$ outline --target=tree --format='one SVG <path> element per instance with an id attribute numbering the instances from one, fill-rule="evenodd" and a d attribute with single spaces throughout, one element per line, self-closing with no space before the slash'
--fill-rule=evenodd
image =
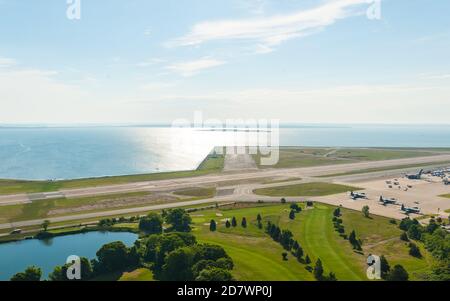
<path id="1" fill-rule="evenodd" d="M 260 214 L 258 214 L 257 217 L 257 221 L 260 222 L 262 221 L 262 218 Z"/>
<path id="2" fill-rule="evenodd" d="M 232 259 L 229 257 L 224 257 L 217 259 L 216 262 L 217 267 L 228 270 L 232 270 L 234 268 L 234 264 Z"/>
<path id="3" fill-rule="evenodd" d="M 180 248 L 173 251 L 168 254 L 165 263 L 162 268 L 162 280 L 167 281 L 190 281 L 194 280 L 193 276 L 192 267 L 194 263 L 194 250 L 190 247 L 183 247 L 185 248 Z"/>
<path id="4" fill-rule="evenodd" d="M 205 269 L 201 271 L 199 275 L 195 280 L 198 281 L 217 281 L 215 282 L 234 281 L 233 277 L 229 271 L 219 268 L 212 267 L 214 268 Z"/>
<path id="5" fill-rule="evenodd" d="M 292 239 L 293 235 L 291 231 L 287 230 L 282 230 L 281 233 L 279 241 L 282 246 L 287 250 L 291 250 L 293 243 L 294 243 Z"/>
<path id="6" fill-rule="evenodd" d="M 49 280 L 54 281 L 68 281 L 67 274 L 68 268 L 72 265 L 70 264 L 65 264 L 67 265 L 59 266 L 55 267 L 55 268 L 52 273 L 49 274 Z M 81 256 L 80 260 L 81 280 L 85 281 L 90 279 L 92 277 L 93 271 L 90 261 L 86 258 Z"/>
<path id="7" fill-rule="evenodd" d="M 97 270 L 101 271 L 112 272 L 121 270 L 125 268 L 128 264 L 128 249 L 123 242 L 118 241 L 106 244 L 99 249 L 96 254 L 98 259 Z"/>
<path id="8" fill-rule="evenodd" d="M 410 243 L 409 246 L 410 249 L 409 252 L 410 255 L 417 258 L 421 258 L 422 256 L 420 250 L 417 246 L 416 244 L 412 243 Z"/>
<path id="9" fill-rule="evenodd" d="M 258 229 L 262 229 L 263 227 L 262 222 L 260 221 L 258 221 L 258 226 L 257 224 L 258 228 Z"/>
<path id="10" fill-rule="evenodd" d="M 42 224 L 41 225 L 41 226 L 45 232 L 47 231 L 50 224 L 50 221 L 48 220 L 44 220 Z"/>
<path id="11" fill-rule="evenodd" d="M 243 228 L 246 228 L 247 226 L 247 221 L 245 217 L 243 217 L 242 220 L 241 224 Z"/>
<path id="12" fill-rule="evenodd" d="M 288 257 L 288 253 L 287 252 L 283 252 L 282 255 L 283 260 L 286 261 L 288 260 L 287 255 Z"/>
<path id="13" fill-rule="evenodd" d="M 391 272 L 389 274 L 387 278 L 388 281 L 408 281 L 409 277 L 409 276 L 406 270 L 400 265 L 395 265 Z"/>
<path id="14" fill-rule="evenodd" d="M 413 240 L 420 240 L 421 236 L 421 232 L 419 226 L 415 224 L 414 224 L 410 226 L 407 233 L 409 238 Z"/>
<path id="15" fill-rule="evenodd" d="M 333 213 L 334 217 L 336 217 L 336 218 L 341 216 L 340 208 L 336 208 Z"/>
<path id="16" fill-rule="evenodd" d="M 305 262 L 308 266 L 311 262 L 311 260 L 309 256 L 310 255 L 306 255 L 305 260 Z"/>
<path id="17" fill-rule="evenodd" d="M 285 204 L 287 202 L 285 198 L 281 198 L 280 202 L 283 204 Z"/>
<path id="18" fill-rule="evenodd" d="M 40 280 L 42 276 L 42 272 L 40 268 L 34 266 L 30 266 L 23 272 L 18 273 L 11 277 L 10 281 L 40 281 Z"/>
<path id="19" fill-rule="evenodd" d="M 237 225 L 237 221 L 235 217 L 233 216 L 231 224 L 232 224 L 232 227 L 236 227 Z"/>
<path id="20" fill-rule="evenodd" d="M 314 276 L 316 280 L 323 280 L 323 274 L 324 272 L 321 260 L 319 258 L 316 262 L 314 269 Z"/>
<path id="21" fill-rule="evenodd" d="M 330 272 L 328 276 L 328 277 L 325 278 L 326 281 L 337 281 L 337 278 L 335 274 L 331 272 Z"/>
<path id="22" fill-rule="evenodd" d="M 361 243 L 359 241 L 356 237 L 356 234 L 354 230 L 353 230 L 349 236 L 349 241 L 353 248 L 359 251 L 363 248 L 361 248 Z"/>
<path id="23" fill-rule="evenodd" d="M 226 228 L 230 228 L 231 226 L 231 224 L 229 220 L 227 219 L 225 224 Z"/>
<path id="24" fill-rule="evenodd" d="M 368 207 L 367 205 L 363 207 L 362 210 L 363 215 L 367 218 L 369 218 L 370 214 L 370 210 L 369 205 Z"/>
<path id="25" fill-rule="evenodd" d="M 295 253 L 295 257 L 300 260 L 303 256 L 304 253 L 302 248 L 299 245 L 298 249 L 296 249 Z"/>
<path id="26" fill-rule="evenodd" d="M 299 213 L 301 210 L 300 206 L 296 203 L 292 203 L 290 206 L 290 208 L 296 212 L 297 213 Z"/>
<path id="27" fill-rule="evenodd" d="M 403 232 L 400 237 L 401 240 L 404 241 L 408 242 L 409 240 L 409 239 L 406 232 Z"/>
<path id="28" fill-rule="evenodd" d="M 426 228 L 426 232 L 432 234 L 435 230 L 439 229 L 440 226 L 436 223 L 436 220 L 432 219 L 430 219 L 429 223 Z"/>
<path id="29" fill-rule="evenodd" d="M 183 209 L 179 208 L 175 209 L 170 209 L 165 218 L 166 223 L 170 224 L 172 226 L 172 230 L 174 231 L 181 232 L 189 232 L 191 229 L 190 225 L 192 222 L 190 215 Z"/>
<path id="30" fill-rule="evenodd" d="M 386 279 L 389 274 L 390 270 L 390 266 L 387 260 L 383 254 L 380 258 L 380 263 L 381 275 L 382 279 Z"/>
<path id="31" fill-rule="evenodd" d="M 163 231 L 163 220 L 161 216 L 159 214 L 155 213 L 150 213 L 145 217 L 141 218 L 139 222 L 139 229 L 147 233 L 148 234 L 161 234 Z"/>
<path id="32" fill-rule="evenodd" d="M 293 210 L 291 210 L 289 214 L 289 219 L 294 220 L 295 218 L 295 211 Z"/>
<path id="33" fill-rule="evenodd" d="M 216 231 L 217 227 L 217 225 L 215 221 L 216 220 L 211 220 L 210 223 L 210 231 L 212 232 Z"/>

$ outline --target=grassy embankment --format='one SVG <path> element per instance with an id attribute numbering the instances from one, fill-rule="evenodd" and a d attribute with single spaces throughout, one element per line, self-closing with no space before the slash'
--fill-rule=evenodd
<path id="1" fill-rule="evenodd" d="M 32 193 L 49 192 L 64 189 L 70 189 L 101 186 L 147 181 L 173 179 L 179 178 L 201 176 L 222 171 L 224 162 L 224 156 L 218 155 L 215 156 L 209 155 L 202 163 L 197 170 L 159 173 L 106 177 L 56 181 L 34 181 L 12 180 L 0 180 L 0 194 L 9 194 Z"/>
<path id="2" fill-rule="evenodd" d="M 88 197 L 67 199 L 65 198 L 35 201 L 31 203 L 4 206 L 0 207 L 0 223 L 9 223 L 28 220 L 49 218 L 53 217 L 79 214 L 131 208 L 135 208 L 166 203 L 173 203 L 212 198 L 215 194 L 216 188 L 208 188 L 195 187 L 187 189 L 179 190 L 174 193 L 177 197 L 164 195 L 153 197 L 151 192 L 139 192 Z"/>
<path id="3" fill-rule="evenodd" d="M 441 162 L 426 163 L 416 164 L 400 165 L 375 168 L 363 169 L 340 173 L 329 174 L 318 176 L 320 178 L 334 177 L 341 176 L 351 175 L 364 174 L 368 173 L 386 171 L 402 169 L 416 168 L 427 167 L 436 167 L 450 164 L 450 162 L 448 161 L 443 161 Z"/>
<path id="4" fill-rule="evenodd" d="M 418 244 L 424 257 L 420 259 L 412 257 L 408 254 L 407 244 L 399 239 L 401 232 L 396 225 L 391 224 L 387 218 L 375 216 L 364 218 L 360 212 L 342 209 L 342 217 L 347 234 L 354 229 L 359 237 L 363 242 L 363 254 L 355 252 L 348 241 L 339 236 L 333 227 L 332 219 L 334 207 L 316 203 L 314 209 L 302 210 L 293 221 L 289 219 L 289 205 L 262 206 L 249 208 L 213 210 L 192 214 L 195 224 L 194 233 L 201 242 L 217 244 L 223 246 L 233 259 L 235 264 L 234 275 L 238 280 L 313 280 L 312 274 L 306 269 L 306 265 L 297 261 L 292 255 L 288 255 L 288 261 L 283 261 L 281 255 L 284 251 L 281 246 L 265 234 L 263 230 L 258 229 L 256 218 L 258 214 L 262 215 L 264 224 L 269 220 L 277 224 L 283 229 L 288 229 L 292 231 L 296 240 L 298 240 L 305 252 L 312 259 L 313 265 L 319 257 L 322 261 L 326 272 L 334 272 L 339 280 L 366 280 L 366 259 L 369 254 L 385 255 L 391 265 L 402 264 L 410 274 L 411 279 L 419 279 L 421 273 L 427 270 L 434 261 L 419 242 Z M 234 216 L 238 221 L 238 227 L 227 229 L 223 223 Z M 218 222 L 218 230 L 214 232 L 209 232 L 209 222 L 212 218 Z M 247 228 L 240 227 L 240 223 L 243 217 L 247 218 L 248 224 Z"/>
<path id="5" fill-rule="evenodd" d="M 319 182 L 315 183 L 307 183 L 292 185 L 264 188 L 254 190 L 254 193 L 258 195 L 281 197 L 308 196 L 323 196 L 336 194 L 350 191 L 354 191 L 361 190 L 360 188 L 350 186 L 328 183 L 324 183 Z"/>
<path id="6" fill-rule="evenodd" d="M 373 161 L 399 159 L 428 156 L 438 154 L 442 151 L 441 150 L 427 149 L 406 149 L 402 148 L 398 149 L 392 148 L 311 148 L 289 147 L 280 147 L 280 158 L 278 163 L 274 166 L 258 166 L 261 168 L 283 168 L 306 167 L 360 162 L 367 161 Z M 254 158 L 258 165 L 260 163 L 261 154 L 256 154 Z"/>

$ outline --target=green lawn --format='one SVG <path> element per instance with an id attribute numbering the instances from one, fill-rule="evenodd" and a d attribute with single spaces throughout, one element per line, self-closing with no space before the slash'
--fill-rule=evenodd
<path id="1" fill-rule="evenodd" d="M 12 180 L 4 180 L 0 179 L 0 194 L 38 193 L 43 192 L 57 191 L 57 190 L 111 185 L 118 184 L 124 184 L 136 182 L 158 180 L 172 179 L 205 175 L 207 174 L 220 172 L 223 170 L 224 162 L 224 155 L 208 155 L 200 165 L 197 170 L 187 171 L 182 171 L 158 173 L 131 175 L 117 176 L 96 178 L 92 178 L 58 181 L 34 181 Z"/>
<path id="2" fill-rule="evenodd" d="M 323 196 L 336 194 L 351 191 L 355 191 L 360 190 L 360 188 L 342 185 L 337 184 L 325 183 L 318 182 L 316 183 L 308 183 L 292 185 L 273 187 L 267 188 L 257 189 L 253 192 L 259 195 L 272 196 L 283 197 L 306 196 Z"/>
<path id="3" fill-rule="evenodd" d="M 194 234 L 200 242 L 217 244 L 222 246 L 233 259 L 235 266 L 233 273 L 236 279 L 241 280 L 252 280 L 256 281 L 273 280 L 313 280 L 312 275 L 306 270 L 304 265 L 300 264 L 297 260 L 290 256 L 288 261 L 283 261 L 281 255 L 284 251 L 280 245 L 268 238 L 265 233 L 257 228 L 255 219 L 258 212 L 263 212 L 266 214 L 278 215 L 282 207 L 278 206 L 248 208 L 237 210 L 208 211 L 193 213 L 192 215 L 195 223 Z M 231 229 L 225 228 L 223 219 L 232 217 L 233 215 L 240 221 L 245 215 L 249 220 L 249 224 L 246 229 L 239 227 Z M 204 225 L 213 218 L 219 223 L 218 231 L 213 233 L 209 231 L 209 226 Z M 216 216 L 216 213 L 223 214 L 223 217 Z"/>
<path id="4" fill-rule="evenodd" d="M 202 187 L 195 187 L 191 188 L 181 189 L 174 192 L 174 194 L 182 196 L 187 196 L 205 198 L 211 198 L 215 196 L 216 192 L 216 188 L 214 187 L 206 187 L 208 188 Z"/>
<path id="5" fill-rule="evenodd" d="M 280 158 L 278 163 L 273 166 L 258 166 L 261 168 L 282 168 L 305 167 L 327 165 L 356 162 L 386 160 L 407 158 L 427 156 L 436 154 L 442 150 L 429 149 L 387 148 L 329 148 L 315 148 L 293 147 L 280 147 Z M 260 163 L 261 154 L 256 154 L 254 158 L 258 165 Z"/>
<path id="6" fill-rule="evenodd" d="M 145 268 L 140 268 L 130 272 L 126 272 L 120 277 L 119 281 L 154 281 L 152 272 L 149 270 Z"/>
<path id="7" fill-rule="evenodd" d="M 35 201 L 31 203 L 14 205 L 2 206 L 0 212 L 0 223 L 14 222 L 28 220 L 45 218 L 50 217 L 49 213 L 53 210 L 68 210 L 65 214 L 55 214 L 51 216 L 67 215 L 80 213 L 100 211 L 110 209 L 124 208 L 144 206 L 146 204 L 138 205 L 127 204 L 126 200 L 136 197 L 144 197 L 151 194 L 148 192 L 135 192 L 133 193 L 106 195 L 90 197 L 67 199 L 63 198 L 57 199 Z M 88 206 L 97 205 L 106 202 L 115 202 L 117 201 L 122 202 L 110 208 L 108 207 L 95 209 Z M 70 209 L 80 209 L 80 208 L 84 209 L 71 212 Z M 150 203 L 154 204 L 161 203 L 155 200 Z M 172 201 L 181 201 L 175 199 Z"/>
<path id="8" fill-rule="evenodd" d="M 439 197 L 450 198 L 450 194 L 445 194 L 443 195 L 442 195 Z"/>
<path id="9" fill-rule="evenodd" d="M 427 156 L 432 155 L 433 153 L 421 151 L 413 150 L 409 150 L 401 149 L 403 150 L 393 149 L 377 149 L 370 148 L 366 149 L 341 149 L 336 152 L 332 156 L 337 158 L 348 159 L 363 161 L 374 161 L 387 160 L 409 158 Z"/>
<path id="10" fill-rule="evenodd" d="M 290 253 L 287 261 L 283 261 L 281 255 L 284 251 L 280 245 L 272 240 L 263 230 L 258 229 L 256 219 L 257 213 L 262 215 L 264 224 L 269 220 L 277 224 L 283 229 L 288 229 L 292 231 L 296 239 L 314 263 L 318 257 L 322 260 L 326 273 L 334 272 L 339 280 L 366 280 L 366 261 L 368 254 L 385 255 L 391 265 L 402 264 L 410 274 L 412 280 L 420 279 L 420 273 L 428 270 L 434 261 L 420 243 L 418 243 L 425 258 L 419 259 L 409 256 L 407 245 L 399 239 L 401 231 L 386 218 L 375 216 L 364 218 L 360 212 L 342 209 L 342 217 L 347 234 L 354 229 L 358 236 L 363 242 L 363 254 L 355 252 L 348 241 L 338 235 L 333 227 L 332 219 L 334 207 L 322 204 L 315 204 L 315 208 L 304 210 L 296 215 L 296 219 L 292 221 L 288 217 L 289 211 L 289 205 L 269 205 L 247 208 L 212 210 L 193 213 L 194 233 L 200 242 L 204 242 L 218 244 L 224 247 L 235 263 L 234 275 L 237 280 L 313 280 L 312 274 L 305 269 L 306 265 L 298 262 Z M 234 216 L 238 219 L 238 227 L 227 229 L 224 224 L 226 219 Z M 209 222 L 212 218 L 219 224 L 216 232 L 209 231 Z M 242 217 L 246 217 L 248 221 L 248 228 L 243 228 L 240 224 Z"/>
<path id="11" fill-rule="evenodd" d="M 412 168 L 416 168 L 427 167 L 445 165 L 450 164 L 450 162 L 446 161 L 445 161 L 440 162 L 426 163 L 417 164 L 399 165 L 374 168 L 355 170 L 348 172 L 329 174 L 319 176 L 320 178 L 333 177 L 349 175 L 362 174 L 374 172 L 385 171 L 401 169 Z"/>
<path id="12" fill-rule="evenodd" d="M 330 165 L 344 163 L 348 163 L 352 161 L 337 160 L 334 158 L 328 158 L 324 155 L 331 150 L 327 149 L 311 148 L 302 148 L 284 147 L 280 147 L 279 160 L 277 164 L 272 166 L 264 166 L 260 165 L 261 155 L 260 153 L 253 155 L 254 161 L 258 164 L 259 168 L 286 168 L 307 167 L 325 165 Z"/>
<path id="13" fill-rule="evenodd" d="M 225 157 L 224 155 L 210 154 L 205 159 L 199 166 L 197 170 L 207 170 L 222 171 L 224 166 L 224 161 Z"/>

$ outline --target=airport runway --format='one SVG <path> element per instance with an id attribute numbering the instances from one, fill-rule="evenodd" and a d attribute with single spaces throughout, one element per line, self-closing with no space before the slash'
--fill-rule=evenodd
<path id="1" fill-rule="evenodd" d="M 407 205 L 412 205 L 414 200 L 418 197 L 425 201 L 429 188 L 419 185 L 415 195 L 413 190 L 407 194 L 403 194 L 399 191 L 390 191 L 387 195 L 379 183 L 372 184 L 368 179 L 385 178 L 389 175 L 400 175 L 400 170 L 387 171 L 358 175 L 350 175 L 331 178 L 315 178 L 313 176 L 339 173 L 369 168 L 375 168 L 403 165 L 440 162 L 450 160 L 450 155 L 441 155 L 439 156 L 345 164 L 304 168 L 258 170 L 251 172 L 247 171 L 178 179 L 154 181 L 80 189 L 62 190 L 57 192 L 26 195 L 0 196 L 0 204 L 25 203 L 64 196 L 70 198 L 86 196 L 101 195 L 140 191 L 168 191 L 186 187 L 201 186 L 226 181 L 232 181 L 261 178 L 278 178 L 284 179 L 296 177 L 301 179 L 292 181 L 266 184 L 262 183 L 246 184 L 236 184 L 220 188 L 216 197 L 209 199 L 161 204 L 132 208 L 120 209 L 50 218 L 45 218 L 53 223 L 85 219 L 98 218 L 116 215 L 137 214 L 157 210 L 216 202 L 222 202 L 239 201 L 243 202 L 274 201 L 280 201 L 279 197 L 258 196 L 253 193 L 254 189 L 321 181 L 353 185 L 352 180 L 367 184 L 360 187 L 368 190 L 371 200 L 352 201 L 347 194 L 341 194 L 323 197 L 312 197 L 308 198 L 296 197 L 287 198 L 287 202 L 298 202 L 306 199 L 357 210 L 361 210 L 362 206 L 369 205 L 373 214 L 396 218 L 405 217 L 397 208 L 386 207 L 377 203 L 380 194 L 384 193 L 389 198 L 391 194 L 405 199 Z M 450 203 L 445 199 L 429 195 L 429 202 L 424 204 L 424 208 L 432 214 L 436 208 L 446 209 L 445 204 Z M 40 225 L 45 219 L 39 219 L 12 223 L 0 224 L 0 229 L 6 229 Z M 446 191 L 450 188 L 440 184 L 445 188 L 439 188 L 439 191 Z"/>
<path id="2" fill-rule="evenodd" d="M 300 177 L 300 178 L 342 173 L 365 169 L 415 164 L 419 164 L 450 161 L 450 155 L 439 155 L 433 156 L 402 159 L 380 161 L 351 163 L 334 165 L 298 168 L 274 169 L 266 169 L 251 171 L 246 170 L 239 172 L 239 171 L 195 177 L 164 180 L 140 182 L 126 184 L 63 190 L 52 192 L 33 194 L 6 195 L 0 196 L 0 205 L 9 205 L 14 204 L 29 203 L 33 201 L 66 197 L 67 198 L 73 198 L 124 193 L 143 191 L 165 191 L 209 184 L 213 184 L 226 181 L 239 181 L 262 178 L 279 178 Z"/>

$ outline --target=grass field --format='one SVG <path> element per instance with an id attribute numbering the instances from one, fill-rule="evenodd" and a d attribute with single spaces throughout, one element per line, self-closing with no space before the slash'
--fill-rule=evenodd
<path id="1" fill-rule="evenodd" d="M 260 165 L 261 154 L 252 155 L 259 168 L 289 168 L 308 167 L 324 165 L 329 165 L 353 162 L 351 161 L 337 160 L 334 158 L 329 158 L 324 155 L 330 150 L 326 149 L 304 148 L 285 148 L 281 147 L 280 150 L 280 155 L 279 160 L 277 164 L 272 166 L 264 166 Z"/>
<path id="2" fill-rule="evenodd" d="M 438 153 L 442 150 L 424 149 L 413 149 L 401 148 L 397 149 L 393 148 L 380 149 L 376 148 L 312 148 L 290 147 L 280 147 L 280 158 L 278 163 L 274 166 L 259 166 L 261 168 L 283 168 L 306 167 L 337 164 L 367 161 L 373 161 L 420 157 L 433 155 Z M 258 154 L 253 156 L 258 165 L 259 165 L 261 156 L 262 155 Z"/>
<path id="3" fill-rule="evenodd" d="M 37 219 L 90 212 L 147 206 L 151 204 L 155 204 L 194 200 L 200 197 L 184 198 L 184 199 L 172 197 L 165 199 L 164 196 L 153 198 L 149 192 L 136 192 L 134 193 L 118 194 L 68 199 L 65 198 L 35 201 L 31 203 L 5 206 L 0 206 L 0 223 L 5 223 Z M 152 198 L 146 201 L 146 197 Z"/>
<path id="4" fill-rule="evenodd" d="M 450 198 L 450 194 L 443 194 L 445 195 L 441 195 L 441 197 L 448 198 Z"/>
<path id="5" fill-rule="evenodd" d="M 274 187 L 258 189 L 254 191 L 255 194 L 267 196 L 285 197 L 302 196 L 323 196 L 336 194 L 351 191 L 355 191 L 360 190 L 360 188 L 342 185 L 337 184 L 325 183 L 318 182 L 316 183 L 307 183 L 292 185 Z"/>
<path id="6" fill-rule="evenodd" d="M 153 275 L 151 271 L 147 269 L 144 268 L 140 268 L 133 271 L 123 273 L 119 280 L 120 281 L 153 281 Z"/>
<path id="7" fill-rule="evenodd" d="M 174 194 L 181 196 L 187 196 L 203 198 L 211 198 L 215 196 L 216 192 L 216 188 L 214 187 L 195 187 L 191 188 L 181 189 L 174 192 Z"/>
<path id="8" fill-rule="evenodd" d="M 145 181 L 172 179 L 205 175 L 222 171 L 223 167 L 223 156 L 211 157 L 209 155 L 197 170 L 147 174 L 94 178 L 58 181 L 33 181 L 11 180 L 0 180 L 0 194 L 34 193 L 55 191 L 63 189 L 69 189 L 100 186 L 131 183 Z"/>
<path id="9" fill-rule="evenodd" d="M 322 261 L 326 272 L 334 272 L 339 280 L 366 280 L 366 261 L 368 254 L 385 255 L 391 265 L 402 264 L 409 273 L 412 280 L 420 279 L 421 272 L 427 271 L 434 261 L 419 243 L 424 258 L 420 259 L 409 256 L 406 244 L 399 239 L 401 232 L 396 225 L 391 224 L 387 218 L 375 216 L 368 218 L 363 217 L 361 213 L 352 210 L 342 209 L 342 217 L 347 235 L 354 229 L 359 237 L 363 242 L 363 254 L 354 252 L 349 242 L 338 235 L 333 228 L 332 219 L 334 207 L 316 203 L 314 209 L 303 210 L 293 221 L 288 218 L 289 205 L 264 205 L 257 207 L 233 209 L 221 209 L 199 212 L 191 215 L 195 224 L 194 233 L 201 242 L 213 243 L 223 246 L 233 259 L 235 266 L 233 273 L 236 279 L 241 280 L 313 280 L 312 274 L 306 269 L 306 265 L 298 262 L 290 253 L 287 261 L 283 261 L 281 255 L 284 251 L 282 247 L 257 227 L 256 216 L 261 213 L 264 224 L 269 220 L 279 225 L 281 229 L 288 229 L 292 231 L 296 239 L 314 263 L 319 257 Z M 227 229 L 224 225 L 226 219 L 234 216 L 238 219 L 238 227 Z M 212 218 L 219 224 L 216 232 L 209 231 L 209 222 Z M 241 217 L 247 217 L 248 227 L 244 228 L 240 226 Z"/>
<path id="10" fill-rule="evenodd" d="M 356 170 L 348 172 L 340 173 L 329 174 L 318 176 L 320 178 L 333 177 L 350 175 L 363 174 L 367 173 L 385 171 L 401 169 L 413 168 L 430 167 L 436 167 L 450 164 L 450 162 L 446 161 L 441 162 L 427 163 L 402 165 L 390 166 L 375 168 L 364 169 Z"/>
<path id="11" fill-rule="evenodd" d="M 199 166 L 196 170 L 210 170 L 221 171 L 223 170 L 225 157 L 224 155 L 210 154 L 205 159 Z"/>

